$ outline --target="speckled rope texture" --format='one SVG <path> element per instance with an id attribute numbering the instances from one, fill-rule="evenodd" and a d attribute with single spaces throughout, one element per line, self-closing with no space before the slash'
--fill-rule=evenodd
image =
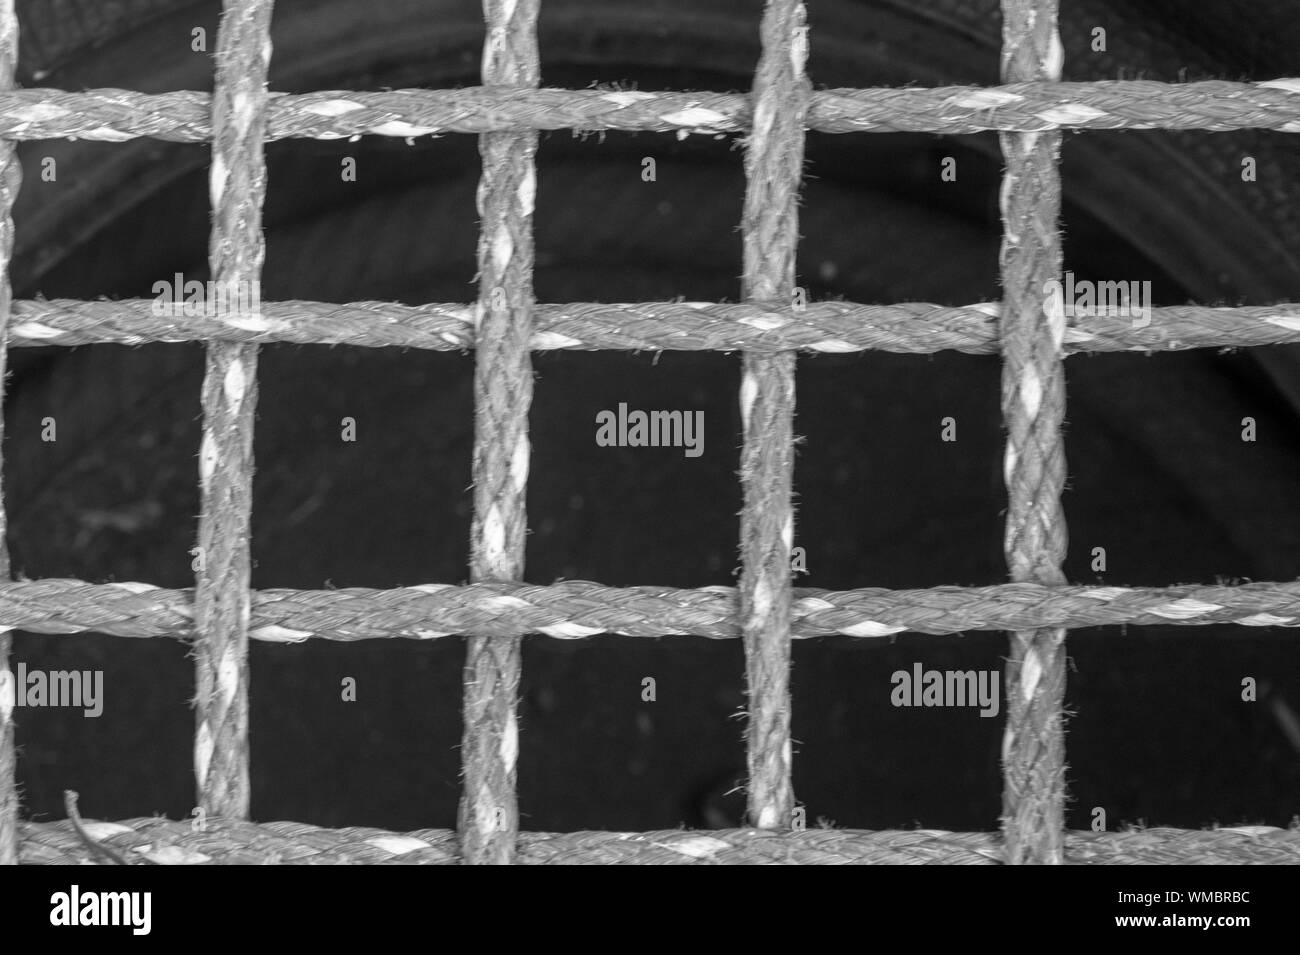
<path id="1" fill-rule="evenodd" d="M 1000 838 L 992 832 L 957 833 L 937 830 L 868 831 L 813 828 L 799 833 L 746 829 L 700 831 L 519 833 L 516 861 L 525 864 L 948 864 L 987 865 L 1002 862 Z M 155 818 L 140 818 L 117 822 L 84 821 L 89 836 L 124 857 L 166 864 L 455 864 L 461 861 L 456 833 L 446 830 L 420 830 L 403 834 L 368 828 L 323 829 L 295 822 L 248 823 L 221 821 L 198 832 L 188 823 Z M 1069 832 L 1064 835 L 1065 862 L 1075 864 L 1193 863 L 1202 864 L 1300 864 L 1300 831 L 1258 826 L 1197 831 L 1156 828 L 1115 833 Z M 20 825 L 22 864 L 78 864 L 92 860 L 86 846 L 65 822 Z"/>
<path id="2" fill-rule="evenodd" d="M 16 864 L 18 860 L 16 761 L 13 715 L 16 703 L 14 676 L 9 663 L 11 648 L 10 627 L 0 627 L 0 865 Z M 11 321 L 11 288 L 8 271 L 14 248 L 14 229 L 12 210 L 22 179 L 22 170 L 15 144 L 6 140 L 0 140 L 0 404 L 6 378 L 8 329 Z M 16 84 L 15 75 L 18 58 L 18 24 L 13 0 L 0 0 L 0 91 L 12 90 Z M 10 563 L 6 540 L 7 522 L 3 495 L 0 491 L 0 582 L 10 579 Z M 0 447 L 4 437 L 4 419 L 0 412 Z M 3 474 L 3 456 L 0 452 L 0 479 Z"/>
<path id="3" fill-rule="evenodd" d="M 380 638 L 437 639 L 463 633 L 510 637 L 539 632 L 558 639 L 580 639 L 600 633 L 645 637 L 685 634 L 720 640 L 740 637 L 736 589 L 720 586 L 690 589 L 645 586 L 617 588 L 577 579 L 542 586 L 516 583 L 436 584 L 386 590 L 355 588 L 315 591 L 272 589 L 253 592 L 249 638 L 269 643 L 299 643 L 313 638 L 344 642 Z M 862 589 L 845 591 L 793 589 L 791 637 L 806 638 L 838 634 L 865 639 L 886 638 L 904 631 L 943 635 L 967 631 L 1141 625 L 1300 627 L 1300 582 L 1199 585 L 1157 588 L 1009 584 L 981 587 L 942 586 L 915 590 Z M 101 584 L 53 578 L 0 584 L 0 626 L 48 634 L 93 632 L 133 638 L 169 637 L 195 640 L 193 590 L 169 590 L 132 582 Z"/>
<path id="4" fill-rule="evenodd" d="M 1180 84 L 1133 80 L 1074 83 L 1015 83 L 992 88 L 975 87 L 842 89 L 816 91 L 808 104 L 807 127 L 818 132 L 914 132 L 964 134 L 985 131 L 1042 131 L 1060 129 L 1171 129 L 1300 131 L 1300 79 L 1290 78 L 1258 83 L 1211 81 Z M 335 139 L 365 134 L 405 138 L 443 133 L 475 133 L 532 130 L 611 130 L 719 134 L 745 132 L 752 124 L 753 101 L 749 95 L 729 93 L 619 90 L 502 89 L 486 87 L 378 92 L 324 91 L 301 94 L 274 93 L 270 96 L 267 137 L 272 140 L 297 137 Z M 191 91 L 148 94 L 111 88 L 73 92 L 36 88 L 0 94 L 0 137 L 23 140 L 70 137 L 117 142 L 144 136 L 170 141 L 205 142 L 212 138 L 209 95 Z"/>
<path id="5" fill-rule="evenodd" d="M 249 811 L 249 775 L 247 631 L 250 613 L 252 458 L 258 345 L 220 342 L 209 345 L 202 394 L 204 421 L 199 459 L 201 495 L 195 610 L 196 629 L 204 637 L 196 643 L 197 697 L 195 764 L 200 806 L 208 815 L 247 819 Z M 219 34 L 213 102 L 214 138 L 210 176 L 213 223 L 210 241 L 211 274 L 218 287 L 257 289 L 265 252 L 261 212 L 265 193 L 264 130 L 272 0 L 225 0 Z"/>
<path id="6" fill-rule="evenodd" d="M 952 350 L 970 354 L 998 354 L 1000 303 L 947 306 L 924 303 L 868 305 L 837 301 L 810 302 L 796 314 L 787 303 L 742 303 L 680 302 L 536 304 L 532 313 L 531 350 L 734 351 L 833 354 L 875 350 L 916 355 Z M 14 302 L 11 346 L 205 341 L 312 343 L 451 351 L 476 348 L 475 306 L 447 303 L 412 306 L 374 301 L 343 304 L 298 301 L 263 302 L 260 317 L 231 322 L 201 316 L 153 315 L 153 300 L 112 301 L 34 300 Z M 1144 352 L 1300 343 L 1300 302 L 1268 306 L 1214 307 L 1197 305 L 1152 307 L 1150 324 L 1135 323 L 1129 315 L 1092 315 L 1065 329 L 1063 347 L 1066 354 L 1130 351 Z"/>
<path id="7" fill-rule="evenodd" d="M 480 285 L 477 305 L 278 302 L 244 315 L 155 316 L 151 302 L 9 301 L 7 278 L 0 282 L 0 346 L 196 340 L 212 343 L 204 395 L 202 562 L 195 591 L 58 579 L 12 582 L 0 547 L 0 666 L 4 666 L 8 630 L 177 638 L 195 643 L 200 664 L 196 764 L 207 827 L 156 819 L 86 823 L 89 833 L 125 858 L 164 862 L 438 863 L 479 862 L 791 863 L 1202 862 L 1300 863 L 1300 829 L 1250 828 L 1083 833 L 1063 831 L 1062 630 L 1124 623 L 1300 627 L 1300 582 L 1152 588 L 1069 587 L 1060 576 L 1062 357 L 1084 351 L 1151 351 L 1300 341 L 1300 305 L 1156 308 L 1142 327 L 1123 316 L 1066 321 L 1041 311 L 1042 282 L 1059 272 L 1057 143 L 1060 129 L 1270 129 L 1300 133 L 1300 79 L 1248 83 L 1059 82 L 1061 53 L 1050 0 L 1005 0 L 1003 86 L 810 91 L 802 69 L 808 44 L 799 4 L 770 0 L 761 25 L 763 49 L 752 94 L 537 89 L 536 0 L 485 0 L 488 35 L 481 88 L 268 94 L 270 0 L 225 0 L 215 93 L 13 90 L 18 33 L 12 0 L 0 0 L 0 274 L 13 249 L 10 209 L 21 178 L 12 141 L 62 137 L 213 142 L 213 279 L 257 282 L 262 262 L 263 141 L 292 137 L 419 136 L 453 132 L 482 134 Z M 477 350 L 473 583 L 386 590 L 250 591 L 247 560 L 256 345 L 272 341 Z M 744 571 L 739 588 L 614 588 L 578 580 L 537 587 L 522 583 L 531 349 L 650 349 L 744 351 Z M 1006 548 L 1014 582 L 994 587 L 827 591 L 790 588 L 793 354 L 866 351 L 1003 353 L 1009 501 Z M 518 834 L 514 779 L 519 637 L 533 631 L 571 640 L 602 633 L 744 638 L 751 691 L 751 829 L 700 832 Z M 938 634 L 976 629 L 1013 631 L 1003 833 L 790 831 L 788 640 L 836 633 L 873 640 L 907 630 Z M 401 832 L 248 822 L 247 639 L 286 644 L 312 639 L 437 638 L 468 635 L 464 792 L 459 831 Z M 650 130 L 717 135 L 747 132 L 744 303 L 533 304 L 531 286 L 535 131 L 545 129 Z M 803 131 L 1001 132 L 1008 165 L 1003 187 L 1005 301 L 970 305 L 817 303 L 791 307 Z M 87 849 L 66 823 L 19 823 L 14 792 L 13 701 L 0 694 L 0 862 L 87 862 Z"/>
<path id="8" fill-rule="evenodd" d="M 744 354 L 739 402 L 744 436 L 739 467 L 743 493 L 739 609 L 745 649 L 748 716 L 746 728 L 749 822 L 763 830 L 790 826 L 794 806 L 789 686 L 791 591 L 790 555 L 795 534 L 792 496 L 796 353 L 787 351 L 764 355 Z M 808 44 L 804 6 L 797 0 L 768 0 L 760 27 L 762 51 L 753 86 L 754 118 L 745 153 L 746 190 L 743 217 L 743 291 L 746 302 L 791 303 L 795 284 L 795 253 L 798 240 L 798 193 L 802 178 L 805 112 L 811 84 L 805 74 Z"/>
<path id="9" fill-rule="evenodd" d="M 531 329 L 536 132 L 493 132 L 480 135 L 482 173 L 477 195 L 480 216 L 478 330 L 475 376 L 474 510 L 471 571 L 473 582 L 522 580 L 527 536 L 525 500 L 530 457 L 528 414 L 532 396 Z M 458 820 L 465 862 L 480 864 L 509 864 L 513 859 L 518 827 L 516 768 L 518 750 L 517 697 L 521 673 L 521 637 L 471 631 L 464 672 L 464 717 L 462 760 L 465 779 Z M 539 0 L 484 0 L 487 29 L 482 70 L 484 84 L 535 88 L 540 77 L 537 25 Z"/>
<path id="10" fill-rule="evenodd" d="M 1052 586 L 1067 583 L 1062 568 L 1068 538 L 1061 497 L 1066 475 L 1062 426 L 1066 399 L 1062 348 L 1065 320 L 1063 308 L 1044 308 L 1044 289 L 1061 275 L 1059 131 L 1002 133 L 999 137 L 1006 164 L 1000 196 L 1004 234 L 999 257 L 1005 305 L 1001 318 L 1002 372 L 1002 412 L 1007 431 L 1004 468 L 1008 494 L 1004 548 L 1012 580 Z M 1063 709 L 1066 664 L 1064 628 L 1053 627 L 1013 631 L 1006 669 L 1007 720 L 1003 740 L 1003 829 L 1009 863 L 1060 863 L 1063 859 L 1065 785 Z M 1057 27 L 1057 0 L 1002 0 L 1003 24 L 1002 81 L 1059 80 L 1064 55 Z"/>

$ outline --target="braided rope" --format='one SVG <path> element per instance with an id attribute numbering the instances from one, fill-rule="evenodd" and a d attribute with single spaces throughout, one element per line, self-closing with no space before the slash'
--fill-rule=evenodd
<path id="1" fill-rule="evenodd" d="M 16 703 L 15 677 L 10 667 L 11 637 L 8 628 L 0 628 L 0 865 L 16 865 L 18 858 L 16 761 L 14 711 Z M 22 168 L 14 142 L 0 140 L 0 399 L 2 399 L 6 372 L 12 291 L 8 272 L 14 249 L 14 227 L 12 211 L 22 180 Z M 18 59 L 18 23 L 13 0 L 0 0 L 0 90 L 12 90 L 16 84 L 15 75 Z M 10 562 L 6 538 L 7 521 L 2 492 L 0 492 L 0 581 L 10 580 Z M 4 418 L 0 413 L 0 447 L 4 437 Z M 3 456 L 0 452 L 0 476 L 3 472 Z"/>
<path id="2" fill-rule="evenodd" d="M 992 832 L 955 833 L 937 830 L 881 831 L 814 829 L 795 833 L 767 830 L 733 829 L 701 831 L 519 833 L 517 862 L 528 864 L 818 864 L 989 865 L 1001 862 L 1000 837 Z M 455 833 L 445 830 L 420 830 L 404 833 L 358 827 L 325 829 L 294 822 L 251 823 L 228 820 L 211 821 L 200 833 L 187 823 L 155 818 L 138 818 L 117 822 L 87 821 L 82 824 L 100 845 L 125 858 L 169 864 L 455 864 L 460 861 Z M 1079 864 L 1300 864 L 1300 830 L 1257 825 L 1196 831 L 1158 828 L 1112 833 L 1073 831 L 1064 834 L 1064 861 Z M 22 864 L 81 864 L 95 860 L 68 822 L 20 824 Z"/>
<path id="3" fill-rule="evenodd" d="M 1134 80 L 1055 83 L 1027 82 L 988 87 L 834 89 L 813 92 L 808 103 L 806 127 L 819 132 L 911 132 L 965 134 L 983 131 L 1042 131 L 1060 129 L 1272 130 L 1300 132 L 1300 78 L 1283 78 L 1261 83 L 1210 81 L 1177 84 Z M 408 137 L 437 134 L 567 130 L 681 131 L 708 134 L 743 132 L 751 124 L 753 104 L 749 95 L 707 92 L 535 89 L 482 86 L 459 89 L 411 89 L 386 92 L 320 91 L 303 94 L 273 93 L 268 100 L 267 140 L 296 137 L 334 139 L 360 135 Z M 117 141 L 148 137 L 169 141 L 206 142 L 212 138 L 209 94 L 191 91 L 150 94 L 109 88 L 75 92 L 35 88 L 0 94 L 0 137 L 22 140 L 58 138 Z"/>
<path id="4" fill-rule="evenodd" d="M 531 325 L 533 252 L 532 217 L 536 187 L 535 174 L 536 132 L 481 134 L 482 175 L 477 193 L 481 224 L 478 253 L 480 280 L 476 322 L 479 332 L 475 379 L 474 513 L 471 574 L 474 581 L 520 581 L 524 573 L 526 530 L 526 492 L 529 463 L 528 413 L 532 398 Z M 466 862 L 480 864 L 509 864 L 513 859 L 518 828 L 516 769 L 518 748 L 517 699 L 521 670 L 521 645 L 519 636 L 501 637 L 475 631 L 468 640 L 464 679 L 464 721 L 462 755 L 465 778 L 458 823 Z M 534 88 L 540 79 L 537 21 L 540 0 L 483 0 L 487 27 L 482 70 L 484 84 Z"/>
<path id="5" fill-rule="evenodd" d="M 919 302 L 877 306 L 827 300 L 810 303 L 796 315 L 787 303 L 710 303 L 700 302 L 535 304 L 530 350 L 640 350 L 847 353 L 872 350 L 925 355 L 949 349 L 969 354 L 995 354 L 1000 350 L 997 322 L 1002 310 L 999 302 L 950 307 Z M 214 316 L 154 315 L 155 300 L 86 301 L 61 299 L 14 301 L 11 347 L 87 344 L 210 341 L 347 345 L 452 351 L 476 347 L 475 307 L 456 304 L 405 305 L 385 302 L 326 303 L 303 301 L 264 302 L 259 316 Z M 1197 305 L 1152 307 L 1148 325 L 1124 316 L 1101 314 L 1065 329 L 1063 347 L 1066 354 L 1129 351 L 1162 351 L 1300 343 L 1300 302 L 1267 306 L 1215 307 Z"/>
<path id="6" fill-rule="evenodd" d="M 796 354 L 788 351 L 769 355 L 744 354 L 740 398 L 743 432 L 740 474 L 743 492 L 739 602 L 744 642 L 748 699 L 747 746 L 749 820 L 763 830 L 789 825 L 795 803 L 791 779 L 790 695 L 789 691 L 791 584 L 790 557 L 794 536 L 792 494 Z M 754 121 L 745 154 L 746 189 L 742 227 L 744 258 L 743 294 L 746 301 L 791 303 L 795 283 L 795 254 L 798 238 L 797 196 L 802 179 L 804 121 L 811 84 L 804 72 L 808 51 L 804 7 L 798 0 L 767 0 L 760 28 L 762 50 L 753 85 Z"/>
<path id="7" fill-rule="evenodd" d="M 204 420 L 200 464 L 202 490 L 194 624 L 204 638 L 196 644 L 197 714 L 195 765 L 200 805 L 209 815 L 248 818 L 249 778 L 247 629 L 250 615 L 250 557 L 253 429 L 257 390 L 257 344 L 215 343 L 208 347 L 202 398 Z M 218 286 L 257 288 L 265 250 L 261 229 L 261 209 L 265 194 L 263 140 L 272 0 L 224 0 L 218 47 L 213 113 L 214 134 L 211 179 L 213 222 L 210 244 L 211 271 Z"/>
<path id="8" fill-rule="evenodd" d="M 1060 344 L 1066 327 L 1063 309 L 1043 309 L 1044 288 L 1060 275 L 1060 215 L 1059 132 L 1000 134 L 1007 165 L 1000 194 L 1004 231 L 1000 260 L 1006 306 L 1001 318 L 1003 364 L 1002 410 L 1008 431 L 1005 458 L 1008 505 L 1004 546 L 1013 581 L 1057 585 L 1066 582 L 1061 567 L 1066 551 L 1066 524 L 1060 499 L 1066 474 L 1061 426 L 1065 407 L 1065 380 Z M 1064 763 L 1063 704 L 1066 660 L 1062 627 L 1013 631 L 1005 681 L 1008 713 L 1003 742 L 1003 823 L 1009 863 L 1060 863 L 1063 859 L 1064 805 Z M 1004 81 L 1059 79 L 1063 54 L 1057 27 L 1057 0 L 1002 0 L 1003 22 L 1002 74 Z"/>
<path id="9" fill-rule="evenodd" d="M 249 638 L 270 643 L 298 643 L 312 638 L 343 642 L 388 638 L 429 639 L 473 633 L 506 638 L 537 632 L 561 639 L 579 639 L 603 633 L 640 637 L 689 634 L 714 640 L 740 637 L 735 588 L 676 589 L 645 586 L 618 588 L 573 579 L 546 586 L 513 583 L 443 584 L 385 590 L 354 588 L 334 590 L 267 589 L 253 592 Z M 1040 585 L 1026 582 L 975 588 L 945 586 L 913 590 L 862 589 L 843 591 L 793 589 L 791 635 L 800 639 L 838 634 L 867 639 L 887 638 L 904 630 L 936 635 L 978 631 L 1142 625 L 1300 627 L 1300 582 L 1139 588 Z M 93 632 L 133 638 L 167 637 L 194 640 L 194 591 L 162 589 L 139 583 L 96 584 L 53 578 L 0 584 L 0 626 L 47 634 Z"/>

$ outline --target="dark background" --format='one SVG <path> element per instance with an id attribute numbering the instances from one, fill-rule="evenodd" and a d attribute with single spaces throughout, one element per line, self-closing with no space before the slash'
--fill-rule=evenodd
<path id="1" fill-rule="evenodd" d="M 1291 347 L 1232 352 L 1079 356 L 1068 360 L 1069 579 L 1122 586 L 1300 576 L 1300 363 Z M 473 355 L 271 345 L 261 350 L 253 551 L 255 587 L 389 587 L 467 579 Z M 550 353 L 537 355 L 527 580 L 694 586 L 733 583 L 738 561 L 738 356 Z M 945 354 L 805 357 L 798 366 L 797 542 L 810 568 L 796 585 L 835 589 L 1005 582 L 998 359 Z M 1067 705 L 1071 827 L 1086 828 L 1094 805 L 1112 824 L 1286 823 L 1300 810 L 1300 744 L 1283 727 L 1300 704 L 1300 643 L 1285 629 L 1155 627 L 1072 631 Z M 7 401 L 6 495 L 15 574 L 188 586 L 197 530 L 200 345 L 16 350 Z M 578 642 L 525 640 L 519 779 L 524 829 L 633 829 L 737 823 L 744 797 L 722 795 L 743 776 L 743 663 L 739 641 L 602 637 Z M 455 824 L 463 642 L 454 639 L 251 647 L 253 817 L 404 829 Z M 1156 303 L 1264 304 L 1300 299 L 1296 189 L 1300 152 L 1286 133 L 1067 133 L 1063 155 L 1065 263 L 1079 278 L 1151 280 Z M 1004 633 L 800 641 L 794 649 L 795 788 L 810 817 L 852 827 L 996 828 L 1002 715 L 891 708 L 889 673 L 905 667 L 1001 668 Z M 742 154 L 733 138 L 543 133 L 538 162 L 536 293 L 540 301 L 737 300 L 741 267 Z M 263 299 L 470 301 L 474 294 L 478 153 L 473 136 L 271 144 Z M 812 298 L 963 304 L 998 299 L 997 136 L 809 135 L 798 272 Z M 145 141 L 26 143 L 13 278 L 17 297 L 143 297 L 176 271 L 207 279 L 208 148 Z M 77 788 L 91 817 L 187 816 L 192 805 L 193 663 L 179 642 L 18 634 L 14 657 L 31 667 L 104 669 L 106 712 L 95 721 L 57 710 L 18 710 L 19 780 L 29 819 L 61 819 L 62 789 Z M 757 56 L 758 2 L 546 0 L 541 35 L 544 85 L 746 90 Z M 1066 78 L 1263 79 L 1300 74 L 1300 28 L 1283 2 L 1069 2 L 1062 16 Z M 292 91 L 476 84 L 483 31 L 477 3 L 418 0 L 279 2 L 271 88 Z M 21 2 L 24 86 L 211 89 L 211 56 L 190 51 L 190 29 L 204 25 L 214 48 L 219 2 Z M 811 75 L 819 87 L 997 82 L 997 3 L 818 0 L 810 5 Z M 632 408 L 704 410 L 705 453 L 595 446 L 594 413 L 624 401 Z M 1242 677 L 1260 681 L 1261 702 L 1240 702 Z M 339 441 L 341 417 L 357 418 L 359 441 Z M 358 679 L 358 702 L 339 702 L 342 677 Z M 957 158 L 958 182 L 939 182 L 942 157 Z M 958 419 L 958 442 L 939 441 L 942 417 Z M 1108 53 L 1088 49 L 1093 26 L 1107 29 Z M 1241 182 L 1242 156 L 1257 158 L 1258 182 Z M 44 416 L 57 418 L 58 442 L 39 440 Z M 356 158 L 358 182 L 340 182 L 340 161 Z M 1258 441 L 1239 440 L 1245 415 L 1257 418 Z M 658 702 L 640 701 L 644 676 L 657 679 Z M 40 181 L 43 157 L 57 158 L 57 182 Z M 657 182 L 641 181 L 642 157 L 657 159 Z M 1089 569 L 1096 546 L 1107 548 L 1107 573 Z"/>

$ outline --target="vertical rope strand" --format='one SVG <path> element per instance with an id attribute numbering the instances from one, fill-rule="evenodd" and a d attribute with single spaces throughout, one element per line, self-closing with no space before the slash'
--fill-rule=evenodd
<path id="1" fill-rule="evenodd" d="M 1062 309 L 1043 307 L 1047 283 L 1059 278 L 1061 266 L 1059 153 L 1062 135 L 1054 132 L 1000 134 L 1006 165 L 1000 197 L 1004 231 L 999 264 L 1005 293 L 1000 330 L 1003 354 L 1002 411 L 1008 432 L 1004 464 L 1009 499 L 1004 545 L 1012 581 L 1056 585 L 1066 582 L 1061 567 L 1066 551 L 1067 532 L 1061 498 L 1066 472 L 1061 426 L 1065 407 L 1065 383 L 1062 345 L 1065 325 Z M 1063 699 L 1066 673 L 1065 628 L 1045 628 L 1013 633 L 1005 680 L 1008 716 L 1003 743 L 1003 822 L 1006 859 L 1010 864 L 1063 862 L 1065 763 Z M 1002 81 L 1059 81 L 1064 54 L 1057 30 L 1057 0 L 1002 0 L 1003 22 Z"/>
<path id="2" fill-rule="evenodd" d="M 16 865 L 18 861 L 18 805 L 16 775 L 16 757 L 13 714 L 16 704 L 15 676 L 10 667 L 11 639 L 9 628 L 0 631 L 0 865 Z M 0 400 L 2 400 L 7 371 L 8 328 L 11 310 L 12 294 L 9 276 L 14 244 L 13 206 L 22 183 L 22 170 L 15 143 L 9 140 L 0 140 Z M 0 91 L 14 90 L 17 86 L 15 76 L 18 58 L 19 28 L 13 0 L 0 0 Z M 7 523 L 2 490 L 0 490 L 0 581 L 10 580 L 10 564 L 6 538 Z M 0 410 L 0 449 L 4 439 L 4 418 Z M 3 478 L 3 454 L 0 450 L 0 486 Z"/>
<path id="3" fill-rule="evenodd" d="M 475 378 L 474 509 L 471 572 L 473 582 L 522 580 L 525 554 L 526 492 L 530 453 L 528 418 L 534 384 L 530 352 L 534 246 L 532 230 L 537 136 L 536 132 L 480 134 L 482 173 L 476 198 L 481 221 L 478 254 L 480 284 L 476 313 L 478 331 Z M 518 826 L 516 775 L 518 732 L 516 709 L 521 667 L 521 640 L 517 637 L 478 634 L 468 637 L 464 681 L 464 718 L 462 756 L 465 779 L 458 820 L 464 862 L 471 864 L 509 864 L 513 859 Z M 540 77 L 537 25 L 539 0 L 483 0 L 487 30 L 482 71 L 483 84 L 537 87 Z"/>
<path id="4" fill-rule="evenodd" d="M 249 765 L 247 636 L 250 608 L 250 556 L 253 430 L 257 391 L 257 345 L 213 342 L 208 348 L 202 399 L 204 424 L 200 456 L 201 506 L 196 600 L 198 709 L 194 760 L 201 807 L 211 815 L 247 819 L 249 811 Z M 209 255 L 214 287 L 257 300 L 265 249 L 261 225 L 265 189 L 264 132 L 265 128 L 272 0 L 224 0 L 217 54 L 213 109 L 213 141 L 210 184 L 213 219 Z M 216 321 L 230 318 L 223 309 Z"/>
<path id="5" fill-rule="evenodd" d="M 766 357 L 744 355 L 740 402 L 743 423 L 740 609 L 745 651 L 748 700 L 747 757 L 749 779 L 748 814 L 752 825 L 767 829 L 790 826 L 794 801 L 792 784 L 789 686 L 791 590 L 793 435 L 796 354 L 784 352 Z M 812 86 L 805 75 L 807 40 L 804 6 L 796 0 L 768 0 L 761 24 L 762 53 L 753 84 L 754 122 L 745 155 L 746 190 L 743 225 L 744 253 L 743 295 L 747 301 L 793 303 L 798 226 L 798 193 L 802 177 L 805 119 Z"/>

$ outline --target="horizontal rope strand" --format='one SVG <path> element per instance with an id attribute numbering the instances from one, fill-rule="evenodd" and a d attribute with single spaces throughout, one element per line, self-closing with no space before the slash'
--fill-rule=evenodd
<path id="1" fill-rule="evenodd" d="M 1187 83 L 1129 80 L 1064 83 L 1016 83 L 985 87 L 832 89 L 812 93 L 806 127 L 819 132 L 926 132 L 964 134 L 982 131 L 1040 131 L 1058 129 L 1171 129 L 1300 131 L 1300 79 L 1282 78 L 1262 83 L 1211 81 Z M 438 133 L 472 133 L 544 130 L 684 131 L 711 135 L 747 131 L 752 120 L 752 99 L 746 94 L 705 92 L 537 89 L 480 86 L 457 89 L 410 89 L 380 92 L 336 91 L 270 94 L 267 138 L 340 138 L 358 135 L 380 135 L 407 138 Z M 61 138 L 120 141 L 146 136 L 170 141 L 199 142 L 211 139 L 210 95 L 192 90 L 153 94 L 110 88 L 74 92 L 42 88 L 0 93 L 0 137 L 22 140 Z"/>
<path id="2" fill-rule="evenodd" d="M 735 829 L 702 831 L 519 833 L 517 861 L 526 864 L 964 864 L 985 865 L 1000 862 L 1000 838 L 995 832 L 949 832 L 940 830 L 874 831 L 814 828 L 799 832 Z M 250 823 L 211 819 L 200 832 L 189 822 L 155 818 L 92 822 L 97 842 L 124 858 L 168 864 L 205 863 L 230 864 L 458 864 L 457 833 L 432 829 L 401 833 L 362 827 L 326 829 L 295 822 Z M 1259 825 L 1197 831 L 1157 828 L 1118 832 L 1071 831 L 1064 834 L 1066 862 L 1081 864 L 1300 864 L 1300 831 Z M 20 861 L 25 864 L 78 864 L 89 860 L 89 850 L 67 820 L 53 823 L 20 823 Z"/>
<path id="3" fill-rule="evenodd" d="M 533 632 L 570 640 L 605 633 L 650 637 L 683 634 L 723 640 L 740 637 L 735 588 L 680 589 L 646 586 L 619 588 L 570 579 L 549 585 L 502 583 L 434 585 L 386 590 L 358 588 L 323 590 L 272 589 L 253 591 L 249 638 L 267 642 L 290 643 L 315 638 L 344 642 L 385 637 L 423 639 L 469 633 L 511 637 Z M 862 589 L 841 591 L 796 588 L 793 592 L 792 637 L 807 638 L 837 634 L 867 638 L 887 637 L 906 630 L 937 635 L 970 631 L 1129 625 L 1223 625 L 1300 627 L 1300 581 L 1296 582 L 1137 588 L 1008 584 L 983 587 L 941 587 L 911 590 Z M 97 584 L 53 578 L 0 584 L 0 626 L 38 633 L 96 632 L 120 636 L 193 639 L 193 590 L 163 589 L 137 583 Z"/>
<path id="4" fill-rule="evenodd" d="M 950 349 L 969 354 L 997 354 L 999 303 L 947 306 L 924 303 L 876 305 L 828 301 L 810 303 L 795 315 L 788 306 L 747 303 L 664 302 L 536 304 L 531 350 L 797 351 L 830 354 L 877 350 L 918 355 Z M 19 347 L 206 341 L 349 345 L 365 347 L 403 347 L 450 351 L 476 347 L 473 304 L 442 303 L 415 306 L 373 301 L 336 304 L 305 301 L 263 302 L 257 316 L 155 316 L 155 300 L 86 301 L 61 299 L 15 301 L 9 345 Z M 1197 305 L 1152 307 L 1149 324 L 1137 324 L 1132 317 L 1098 315 L 1066 329 L 1063 346 L 1066 354 L 1131 351 L 1145 352 L 1300 343 L 1300 302 L 1264 306 L 1218 307 Z"/>

